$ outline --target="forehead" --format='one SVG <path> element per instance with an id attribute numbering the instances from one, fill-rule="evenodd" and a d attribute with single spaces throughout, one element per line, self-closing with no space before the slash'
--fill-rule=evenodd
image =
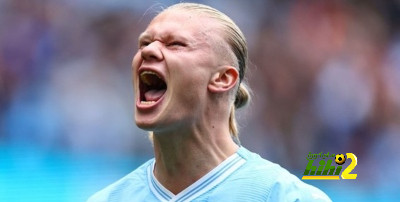
<path id="1" fill-rule="evenodd" d="M 193 12 L 176 9 L 171 10 L 167 10 L 161 13 L 154 18 L 150 23 L 145 31 L 142 35 L 159 35 L 164 38 L 167 35 L 179 35 L 189 37 L 196 37 L 196 38 L 209 36 L 213 35 L 214 36 L 218 33 L 215 31 L 217 27 L 216 21 L 211 18 L 197 12 Z"/>

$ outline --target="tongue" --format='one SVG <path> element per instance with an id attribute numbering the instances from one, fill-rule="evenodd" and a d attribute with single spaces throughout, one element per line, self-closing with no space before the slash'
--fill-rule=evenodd
<path id="1" fill-rule="evenodd" d="M 148 91 L 144 94 L 146 101 L 156 101 L 160 99 L 163 95 L 165 93 L 166 89 L 161 89 L 163 90 L 150 90 Z"/>

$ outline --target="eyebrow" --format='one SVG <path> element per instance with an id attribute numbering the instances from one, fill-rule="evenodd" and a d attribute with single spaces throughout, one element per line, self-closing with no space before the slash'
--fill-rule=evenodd
<path id="1" fill-rule="evenodd" d="M 144 32 L 143 33 L 139 35 L 138 39 L 138 43 L 139 42 L 145 39 L 150 38 L 150 35 L 148 33 Z"/>
<path id="2" fill-rule="evenodd" d="M 175 39 L 184 41 L 187 44 L 194 44 L 191 41 L 192 36 L 187 36 L 171 32 L 167 32 L 162 34 L 161 39 L 163 42 L 164 40 L 166 41 Z M 153 40 L 153 37 L 151 32 L 149 32 L 145 31 L 139 35 L 138 40 L 139 45 L 143 42 L 147 40 Z"/>

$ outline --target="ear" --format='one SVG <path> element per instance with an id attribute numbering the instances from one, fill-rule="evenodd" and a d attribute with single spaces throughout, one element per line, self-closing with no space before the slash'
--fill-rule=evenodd
<path id="1" fill-rule="evenodd" d="M 239 76 L 237 69 L 231 66 L 224 66 L 215 72 L 213 74 L 208 85 L 208 90 L 213 93 L 219 93 L 228 91 L 235 86 Z"/>

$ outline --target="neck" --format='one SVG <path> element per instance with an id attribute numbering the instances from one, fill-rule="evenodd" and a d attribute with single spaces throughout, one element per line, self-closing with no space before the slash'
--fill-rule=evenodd
<path id="1" fill-rule="evenodd" d="M 195 182 L 237 151 L 238 147 L 233 141 L 228 131 L 216 126 L 222 126 L 225 124 L 221 123 L 219 125 L 215 124 L 208 125 L 211 127 L 204 127 L 200 125 L 193 125 L 189 127 L 171 132 L 155 132 L 153 138 L 156 163 L 155 167 L 154 174 L 158 181 L 172 193 L 177 194 Z"/>

